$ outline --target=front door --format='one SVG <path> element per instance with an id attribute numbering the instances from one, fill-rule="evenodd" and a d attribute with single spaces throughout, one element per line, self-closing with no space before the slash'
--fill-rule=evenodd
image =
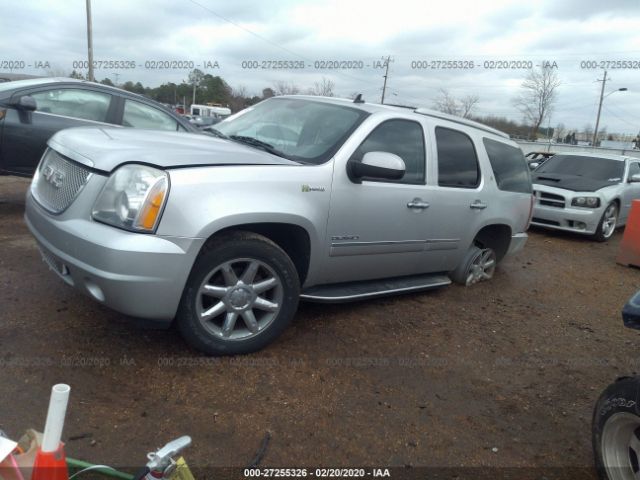
<path id="1" fill-rule="evenodd" d="M 410 119 L 392 118 L 376 125 L 365 123 L 361 127 L 370 133 L 360 133 L 364 138 L 350 155 L 348 150 L 344 157 L 336 159 L 327 232 L 328 255 L 324 264 L 323 283 L 353 281 L 406 275 L 423 272 L 430 269 L 425 257 L 426 233 L 430 213 L 425 183 L 426 162 L 424 130 L 421 124 Z M 348 178 L 346 164 L 349 159 L 360 161 L 365 153 L 374 151 L 391 152 L 403 159 L 406 169 L 404 177 L 398 181 L 365 179 L 360 183 L 353 182 Z"/>

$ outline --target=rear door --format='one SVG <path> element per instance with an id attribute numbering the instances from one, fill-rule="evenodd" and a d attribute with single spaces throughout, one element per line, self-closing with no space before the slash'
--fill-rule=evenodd
<path id="1" fill-rule="evenodd" d="M 483 175 L 477 151 L 473 140 L 463 127 L 434 125 L 430 133 L 433 137 L 433 155 L 436 160 L 433 166 L 430 186 L 430 248 L 436 250 L 439 255 L 434 259 L 442 271 L 454 270 L 466 252 L 490 212 L 496 208 L 486 189 L 486 180 Z"/>
<path id="2" fill-rule="evenodd" d="M 29 95 L 36 100 L 37 110 L 30 114 L 13 109 L 8 109 L 4 120 L 1 163 L 4 170 L 14 173 L 29 175 L 33 173 L 45 149 L 48 139 L 59 130 L 73 127 L 95 125 L 109 125 L 112 113 L 112 95 L 102 91 L 78 87 L 71 88 L 63 87 L 49 87 L 47 88 L 16 93 L 14 97 Z"/>

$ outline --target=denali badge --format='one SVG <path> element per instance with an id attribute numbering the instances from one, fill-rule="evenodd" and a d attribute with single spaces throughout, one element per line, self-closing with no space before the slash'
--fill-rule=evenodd
<path id="1" fill-rule="evenodd" d="M 318 187 L 310 186 L 306 184 L 303 184 L 301 187 L 302 192 L 323 192 L 325 191 L 325 187 Z"/>
<path id="2" fill-rule="evenodd" d="M 42 170 L 42 175 L 44 179 L 56 188 L 60 188 L 62 186 L 65 176 L 64 172 L 57 170 L 53 167 L 48 165 Z"/>

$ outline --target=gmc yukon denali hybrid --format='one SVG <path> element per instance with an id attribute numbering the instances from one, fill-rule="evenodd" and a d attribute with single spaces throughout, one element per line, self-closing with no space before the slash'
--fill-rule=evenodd
<path id="1" fill-rule="evenodd" d="M 238 354 L 256 351 L 275 339 L 293 318 L 300 299 L 321 302 L 341 302 L 440 287 L 455 281 L 466 286 L 493 277 L 497 262 L 525 245 L 533 203 L 530 173 L 521 150 L 503 133 L 470 121 L 428 110 L 386 106 L 333 98 L 286 96 L 269 99 L 238 113 L 211 127 L 215 137 L 194 134 L 93 127 L 63 130 L 52 137 L 38 167 L 28 194 L 25 219 L 40 248 L 44 259 L 63 281 L 123 314 L 170 323 L 174 321 L 189 344 L 209 354 Z"/>

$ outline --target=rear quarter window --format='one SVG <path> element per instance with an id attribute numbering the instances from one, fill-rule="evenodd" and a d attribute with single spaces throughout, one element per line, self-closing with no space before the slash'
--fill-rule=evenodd
<path id="1" fill-rule="evenodd" d="M 521 149 L 484 137 L 483 142 L 494 173 L 497 185 L 500 190 L 523 193 L 532 193 L 532 188 L 530 172 Z"/>

